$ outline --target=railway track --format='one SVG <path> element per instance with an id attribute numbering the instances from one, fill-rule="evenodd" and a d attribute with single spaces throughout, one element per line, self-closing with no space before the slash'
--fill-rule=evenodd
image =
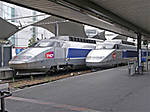
<path id="1" fill-rule="evenodd" d="M 111 68 L 105 68 L 101 69 L 97 68 L 98 69 L 92 69 L 86 68 L 84 69 L 78 69 L 70 71 L 60 71 L 55 73 L 47 74 L 39 74 L 41 75 L 37 74 L 39 75 L 33 74 L 35 75 L 22 76 L 18 76 L 11 79 L 4 80 L 0 83 L 8 83 L 9 85 L 9 89 L 13 91 L 17 89 L 23 89 L 23 88 L 32 86 L 41 84 L 50 82 L 55 81 L 61 79 L 67 78 L 70 77 L 77 76 L 92 72 L 103 70 L 109 69 Z"/>
<path id="2" fill-rule="evenodd" d="M 36 75 L 36 74 L 28 76 L 18 76 L 11 79 L 4 80 L 0 83 L 7 83 L 9 84 L 9 88 L 10 90 L 19 89 L 23 89 L 23 88 L 32 86 L 41 84 L 50 82 L 65 78 L 76 76 L 81 75 L 83 74 L 92 72 L 91 69 L 77 69 L 79 70 L 66 71 L 68 72 L 60 71 L 55 73 L 49 74 L 44 74 Z"/>

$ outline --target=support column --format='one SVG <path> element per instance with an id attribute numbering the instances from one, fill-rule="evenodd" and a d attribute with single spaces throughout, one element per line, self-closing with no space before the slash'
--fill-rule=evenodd
<path id="1" fill-rule="evenodd" d="M 1 45 L 1 67 L 5 66 L 4 65 L 4 47 L 5 46 Z"/>
<path id="2" fill-rule="evenodd" d="M 139 32 L 137 35 L 137 49 L 138 55 L 137 59 L 138 63 L 138 72 L 140 75 L 141 68 L 142 70 L 141 65 L 141 60 L 142 56 L 141 45 L 141 36 L 142 36 Z"/>
<path id="3" fill-rule="evenodd" d="M 58 37 L 59 35 L 59 26 L 57 22 L 55 24 L 55 36 Z"/>
<path id="4" fill-rule="evenodd" d="M 1 108 L 0 112 L 5 112 L 5 102 L 4 98 L 1 98 Z M 1 92 L 1 96 L 4 96 L 4 94 L 5 93 Z"/>
<path id="5" fill-rule="evenodd" d="M 148 54 L 149 56 L 148 47 L 148 41 L 146 41 L 146 70 L 147 72 L 149 67 L 148 62 L 148 56 L 149 58 Z"/>

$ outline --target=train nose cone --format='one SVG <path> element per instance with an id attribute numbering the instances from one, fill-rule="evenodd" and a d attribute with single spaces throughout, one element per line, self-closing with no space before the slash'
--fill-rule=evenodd
<path id="1" fill-rule="evenodd" d="M 88 55 L 86 59 L 86 65 L 89 66 L 94 66 L 92 67 L 98 66 L 102 66 L 106 59 L 114 50 L 109 50 L 101 49 L 99 50 L 92 50 Z"/>
<path id="2" fill-rule="evenodd" d="M 92 50 L 88 55 L 86 59 L 86 62 L 101 62 L 104 58 L 105 60 L 105 56 L 106 57 L 111 53 L 107 50 Z"/>
<path id="3" fill-rule="evenodd" d="M 96 62 L 94 63 L 99 62 L 100 62 L 106 57 L 104 56 L 87 56 L 86 61 L 87 62 Z"/>
<path id="4" fill-rule="evenodd" d="M 28 64 L 24 61 L 9 61 L 9 67 L 15 69 L 23 69 L 28 67 Z"/>
<path id="5" fill-rule="evenodd" d="M 22 69 L 28 67 L 27 65 L 29 64 L 26 64 L 30 62 L 28 61 L 33 57 L 31 56 L 23 56 L 19 55 L 21 56 L 16 56 L 13 58 L 11 58 L 13 59 L 9 61 L 9 67 L 15 69 Z"/>

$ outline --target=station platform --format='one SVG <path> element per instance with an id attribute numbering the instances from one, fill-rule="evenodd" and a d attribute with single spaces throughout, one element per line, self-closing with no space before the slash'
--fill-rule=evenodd
<path id="1" fill-rule="evenodd" d="M 128 75 L 128 71 L 127 67 L 120 67 L 116 68 L 100 71 L 94 72 L 79 76 L 63 79 L 53 82 L 28 88 L 22 90 L 18 90 L 13 93 L 13 96 L 6 99 L 6 107 L 9 112 L 149 112 L 150 108 L 150 75 L 148 72 L 143 75 L 132 76 Z"/>

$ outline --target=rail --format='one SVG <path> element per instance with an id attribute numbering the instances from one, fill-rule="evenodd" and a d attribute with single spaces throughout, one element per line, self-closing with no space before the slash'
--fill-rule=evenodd
<path id="1" fill-rule="evenodd" d="M 8 83 L 0 83 L 0 98 L 1 102 L 0 100 L 1 104 L 1 107 L 0 112 L 7 112 L 5 108 L 5 98 L 11 96 L 12 94 L 12 93 L 8 91 Z"/>
<path id="2" fill-rule="evenodd" d="M 5 98 L 11 96 L 13 94 L 11 92 L 7 91 L 0 91 L 1 97 L 0 95 L 1 103 L 1 108 L 0 112 L 9 112 L 5 110 Z"/>

